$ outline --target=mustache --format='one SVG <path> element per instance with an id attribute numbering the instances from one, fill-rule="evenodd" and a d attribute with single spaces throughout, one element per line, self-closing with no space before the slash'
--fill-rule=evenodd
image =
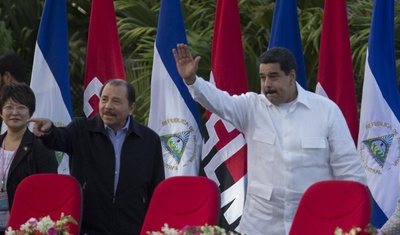
<path id="1" fill-rule="evenodd" d="M 115 113 L 111 111 L 106 111 L 102 113 L 106 114 L 104 115 L 115 116 Z"/>
<path id="2" fill-rule="evenodd" d="M 273 94 L 277 92 L 275 89 L 268 89 L 264 90 L 264 92 L 265 95 L 272 94 Z"/>

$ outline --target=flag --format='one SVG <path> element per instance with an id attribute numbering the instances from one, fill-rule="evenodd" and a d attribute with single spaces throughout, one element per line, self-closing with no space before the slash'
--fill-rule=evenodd
<path id="1" fill-rule="evenodd" d="M 358 148 L 362 162 L 366 170 L 367 176 L 367 182 L 374 200 L 372 221 L 372 225 L 379 228 L 386 222 L 387 218 L 394 213 L 399 195 L 399 181 L 400 141 L 399 131 L 400 129 L 400 97 L 398 89 L 395 60 L 394 31 L 394 0 L 375 0 L 374 3 L 366 58 L 362 97 L 358 143 Z"/>
<path id="2" fill-rule="evenodd" d="M 70 93 L 68 50 L 67 12 L 66 7 L 66 1 L 54 0 L 45 0 L 35 48 L 30 88 L 34 91 L 36 99 L 36 110 L 32 117 L 43 117 L 51 119 L 56 126 L 65 126 L 70 122 L 73 115 Z M 56 152 L 57 159 L 59 163 L 58 173 L 69 174 L 68 157 L 65 153 L 60 152 Z"/>
<path id="3" fill-rule="evenodd" d="M 305 89 L 307 89 L 307 83 L 305 67 L 302 45 L 299 23 L 298 19 L 297 6 L 296 0 L 277 0 L 275 6 L 271 30 L 271 34 L 268 47 L 269 49 L 275 47 L 284 47 L 290 50 L 294 55 L 296 62 L 297 66 L 296 79 L 299 84 Z"/>
<path id="4" fill-rule="evenodd" d="M 115 78 L 126 79 L 125 74 L 116 21 L 115 11 L 114 9 L 113 0 L 92 0 L 92 4 L 89 27 L 87 51 L 85 75 L 84 88 L 84 103 L 83 105 L 86 116 L 91 117 L 98 113 L 99 93 L 102 86 L 107 80 Z"/>
<path id="5" fill-rule="evenodd" d="M 202 160 L 201 165 L 202 173 L 216 182 L 220 189 L 221 195 L 221 215 L 219 225 L 224 228 L 232 231 L 238 226 L 243 210 L 247 184 L 247 147 L 244 136 L 228 122 L 223 120 L 218 116 L 207 111 L 207 119 L 206 127 L 209 138 L 205 140 L 202 151 Z M 212 60 L 210 81 L 215 83 L 216 87 L 231 94 L 239 94 L 247 92 L 248 88 L 241 34 L 238 0 L 219 0 L 217 3 L 214 27 L 214 32 L 212 44 Z"/>
<path id="6" fill-rule="evenodd" d="M 356 145 L 359 126 L 354 80 L 354 76 L 350 44 L 350 38 L 347 17 L 346 4 L 346 0 L 325 0 L 320 49 L 316 93 L 323 95 L 329 98 L 337 104 L 341 110 L 347 122 L 351 134 Z"/>
<path id="7" fill-rule="evenodd" d="M 187 43 L 185 28 L 181 6 L 179 0 L 162 0 L 161 3 L 156 40 L 154 46 L 154 53 L 151 86 L 151 101 L 148 126 L 158 133 L 161 139 L 166 178 L 179 175 L 198 175 L 200 162 L 202 141 L 200 118 L 198 113 L 197 104 L 193 99 L 178 72 L 172 50 L 179 43 Z"/>

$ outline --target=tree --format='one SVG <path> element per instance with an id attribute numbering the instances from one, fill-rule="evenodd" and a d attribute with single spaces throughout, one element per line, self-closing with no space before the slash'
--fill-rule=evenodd
<path id="1" fill-rule="evenodd" d="M 134 86 L 137 91 L 137 108 L 135 118 L 147 125 L 148 112 L 150 103 L 150 83 L 153 54 L 160 4 L 160 0 L 114 0 L 121 45 L 126 67 L 127 78 Z M 28 65 L 32 64 L 33 55 L 37 32 L 44 0 L 1 0 L 0 5 L 0 53 L 13 50 L 20 54 L 26 61 Z M 275 2 L 271 0 L 239 0 L 239 4 L 248 81 L 250 91 L 259 92 L 260 88 L 257 63 L 258 56 L 267 48 Z M 68 8 L 70 74 L 71 79 L 73 103 L 75 116 L 83 115 L 82 107 L 83 83 L 88 26 L 91 0 L 65 0 Z M 193 53 L 202 57 L 198 74 L 207 79 L 210 71 L 210 58 L 216 0 L 181 0 L 187 33 L 188 41 Z M 319 45 L 323 13 L 323 6 L 324 0 L 310 0 L 308 1 L 298 1 L 299 19 L 309 89 L 313 91 L 315 87 L 318 64 Z M 373 4 L 371 0 L 347 0 L 348 16 L 357 98 L 360 103 L 367 44 Z M 400 56 L 400 18 L 395 17 L 396 45 L 396 58 Z M 400 14 L 400 4 L 395 4 L 395 12 Z M 400 74 L 400 59 L 396 59 L 397 69 Z M 32 67 L 28 66 L 29 74 Z"/>

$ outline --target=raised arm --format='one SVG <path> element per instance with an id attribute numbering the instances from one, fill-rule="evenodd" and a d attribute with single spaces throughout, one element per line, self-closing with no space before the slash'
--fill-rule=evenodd
<path id="1" fill-rule="evenodd" d="M 177 44 L 177 50 L 174 48 L 172 51 L 173 54 L 175 59 L 178 72 L 180 75 L 184 80 L 187 85 L 190 85 L 194 83 L 196 79 L 196 74 L 198 67 L 199 62 L 201 58 L 202 57 L 198 56 L 193 59 L 189 49 L 187 45 L 185 44 Z"/>

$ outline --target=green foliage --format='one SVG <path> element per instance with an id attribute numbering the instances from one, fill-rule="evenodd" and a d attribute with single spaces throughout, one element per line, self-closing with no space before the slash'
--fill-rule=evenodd
<path id="1" fill-rule="evenodd" d="M 4 21 L 0 21 L 0 55 L 8 52 L 13 50 L 12 47 L 12 41 L 11 32 L 5 27 L 5 23 Z"/>
<path id="2" fill-rule="evenodd" d="M 157 31 L 158 16 L 160 8 L 160 0 L 114 0 L 121 46 L 126 68 L 127 79 L 133 84 L 137 92 L 137 108 L 135 116 L 142 123 L 147 124 L 150 102 L 150 87 L 154 48 L 154 43 Z M 26 61 L 28 65 L 32 64 L 34 48 L 44 0 L 1 0 L 0 5 L 0 53 L 13 50 L 19 53 Z M 239 4 L 243 44 L 249 89 L 258 93 L 260 88 L 257 63 L 258 57 L 268 46 L 275 1 L 271 0 L 239 0 Z M 66 0 L 68 14 L 70 73 L 74 108 L 76 116 L 83 115 L 82 107 L 83 87 L 88 27 L 89 23 L 91 0 Z M 188 42 L 193 54 L 203 57 L 199 66 L 198 75 L 208 79 L 210 73 L 211 57 L 211 47 L 214 25 L 216 0 L 181 0 Z M 318 67 L 319 45 L 322 24 L 324 0 L 308 0 L 306 1 L 297 1 L 298 5 L 299 20 L 309 89 L 314 91 L 316 82 Z M 365 61 L 373 3 L 371 0 L 347 0 L 349 26 L 357 99 L 361 102 L 361 95 Z M 400 12 L 400 4 L 396 0 L 395 9 L 395 40 L 397 72 L 400 73 L 400 20 L 398 16 Z"/>
<path id="3" fill-rule="evenodd" d="M 318 70 L 316 69 L 318 66 L 319 48 L 319 44 L 321 33 L 322 28 L 323 8 L 319 7 L 313 7 L 299 11 L 299 23 L 301 30 L 302 43 L 303 49 L 306 68 L 306 73 L 308 81 L 308 86 L 309 90 L 314 90 L 316 83 Z"/>

